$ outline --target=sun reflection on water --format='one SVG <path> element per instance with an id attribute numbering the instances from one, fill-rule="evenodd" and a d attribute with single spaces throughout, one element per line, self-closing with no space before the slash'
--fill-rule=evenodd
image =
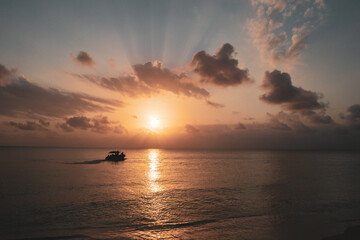
<path id="1" fill-rule="evenodd" d="M 157 182 L 160 176 L 160 174 L 158 170 L 159 160 L 159 152 L 157 149 L 153 149 L 151 150 L 150 150 L 148 155 L 149 163 L 149 169 L 148 174 L 149 182 L 148 180 L 149 188 L 152 192 L 157 192 L 162 190 L 161 186 Z"/>

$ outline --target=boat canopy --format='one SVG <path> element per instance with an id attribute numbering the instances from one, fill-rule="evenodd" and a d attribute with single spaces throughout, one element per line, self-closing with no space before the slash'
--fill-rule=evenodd
<path id="1" fill-rule="evenodd" d="M 119 153 L 121 152 L 118 151 L 112 151 L 108 153 L 116 153 L 114 154 Z"/>

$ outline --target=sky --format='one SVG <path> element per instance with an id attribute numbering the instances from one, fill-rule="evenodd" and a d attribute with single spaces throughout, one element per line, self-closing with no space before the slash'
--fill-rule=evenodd
<path id="1" fill-rule="evenodd" d="M 360 16 L 360 1 L 317 0 L 169 1 L 15 1 L 0 1 L 0 146 L 49 146 L 82 147 L 207 149 L 359 149 L 360 125 Z"/>

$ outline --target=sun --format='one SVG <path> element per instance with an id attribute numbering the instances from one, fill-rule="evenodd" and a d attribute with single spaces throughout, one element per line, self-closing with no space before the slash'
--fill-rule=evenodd
<path id="1" fill-rule="evenodd" d="M 154 116 L 150 116 L 149 119 L 149 123 L 150 129 L 154 129 L 153 130 L 161 128 L 160 127 L 160 122 L 158 117 L 153 115 Z"/>

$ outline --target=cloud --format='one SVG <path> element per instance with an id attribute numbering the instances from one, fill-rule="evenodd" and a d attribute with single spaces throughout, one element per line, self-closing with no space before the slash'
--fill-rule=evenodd
<path id="1" fill-rule="evenodd" d="M 112 100 L 90 96 L 85 94 L 62 91 L 54 88 L 45 88 L 30 82 L 26 78 L 20 77 L 9 82 L 5 85 L 0 87 L 0 115 L 14 116 L 21 115 L 37 115 L 53 117 L 62 117 L 87 112 L 106 112 L 113 111 L 115 107 L 120 107 L 124 106 L 124 103 L 120 101 Z"/>
<path id="2" fill-rule="evenodd" d="M 56 126 L 61 129 L 65 132 L 72 132 L 74 131 L 73 128 L 72 128 L 66 123 L 58 123 Z"/>
<path id="3" fill-rule="evenodd" d="M 34 121 L 26 121 L 26 123 L 16 122 L 12 121 L 8 122 L 9 125 L 21 130 L 30 131 L 40 130 L 41 131 L 48 131 L 47 127 L 51 124 L 48 122 L 44 122 L 43 120 L 39 120 L 39 123 L 38 123 Z"/>
<path id="4" fill-rule="evenodd" d="M 290 61 L 297 58 L 308 45 L 307 40 L 309 36 L 324 20 L 326 7 L 323 1 L 313 0 L 305 1 L 279 0 L 253 0 L 252 2 L 253 6 L 257 8 L 257 12 L 256 17 L 249 20 L 247 25 L 254 44 L 260 52 L 263 59 L 274 65 L 280 62 Z"/>
<path id="5" fill-rule="evenodd" d="M 116 77 L 106 77 L 87 74 L 71 74 L 71 75 L 80 79 L 85 80 L 103 88 L 121 93 L 123 95 L 131 97 L 139 97 L 143 96 L 150 97 L 159 94 L 161 90 L 170 92 L 177 95 L 192 97 L 199 99 L 205 99 L 211 96 L 210 94 L 206 89 L 198 87 L 191 82 L 192 80 L 184 73 L 178 74 L 166 68 L 163 68 L 159 61 L 152 62 L 148 62 L 144 64 L 137 64 L 133 66 L 134 75 L 127 75 Z"/>
<path id="6" fill-rule="evenodd" d="M 354 104 L 350 106 L 349 106 L 346 112 L 346 114 L 341 113 L 340 116 L 340 118 L 347 120 L 348 123 L 352 126 L 360 129 L 360 104 Z"/>
<path id="7" fill-rule="evenodd" d="M 92 119 L 93 124 L 92 129 L 92 131 L 100 133 L 106 133 L 112 129 L 110 126 L 111 123 L 106 116 L 102 117 L 96 117 Z"/>
<path id="8" fill-rule="evenodd" d="M 132 118 L 137 119 L 138 119 L 137 115 L 131 115 Z"/>
<path id="9" fill-rule="evenodd" d="M 302 122 L 298 114 L 294 113 L 289 114 L 282 111 L 275 115 L 268 113 L 267 114 L 267 115 L 270 119 L 269 123 L 268 123 L 270 128 L 278 129 L 283 130 L 294 130 L 303 132 L 307 132 L 311 130 L 310 127 L 309 127 Z"/>
<path id="10" fill-rule="evenodd" d="M 330 124 L 334 123 L 334 120 L 328 115 L 326 115 L 325 110 L 323 110 L 319 112 L 309 111 L 304 111 L 303 110 L 302 115 L 307 117 L 311 122 L 321 124 Z"/>
<path id="11" fill-rule="evenodd" d="M 46 122 L 45 120 L 41 119 L 39 119 L 39 123 L 43 126 L 47 127 L 50 126 L 50 122 Z"/>
<path id="12" fill-rule="evenodd" d="M 126 128 L 120 124 L 119 124 L 113 128 L 113 132 L 117 134 L 127 134 L 128 132 Z"/>
<path id="13" fill-rule="evenodd" d="M 186 126 L 185 124 L 185 129 L 187 133 L 192 134 L 200 132 L 200 130 L 194 126 L 189 124 L 187 124 Z"/>
<path id="14" fill-rule="evenodd" d="M 238 61 L 231 56 L 234 52 L 234 48 L 230 43 L 225 43 L 221 48 L 217 50 L 216 55 L 211 56 L 204 51 L 197 52 L 193 57 L 190 65 L 193 71 L 201 77 L 201 81 L 205 83 L 210 83 L 215 85 L 224 87 L 231 86 L 235 86 L 245 82 L 251 82 L 248 69 L 242 69 L 238 68 Z"/>
<path id="15" fill-rule="evenodd" d="M 207 100 L 206 99 L 206 103 L 211 106 L 217 108 L 224 108 L 225 106 L 226 105 L 214 102 Z"/>
<path id="16" fill-rule="evenodd" d="M 1 64 L 0 65 L 0 85 L 1 85 L 3 80 L 8 77 L 12 74 L 16 72 L 16 69 L 12 69 L 10 70 L 6 68 L 7 67 Z"/>
<path id="17" fill-rule="evenodd" d="M 206 90 L 197 86 L 190 82 L 186 82 L 183 80 L 189 80 L 185 73 L 177 74 L 166 68 L 163 68 L 160 62 L 156 61 L 154 63 L 148 62 L 144 64 L 137 64 L 133 66 L 134 73 L 138 77 L 139 81 L 143 82 L 150 87 L 154 89 L 159 89 L 171 92 L 177 95 L 183 95 L 188 97 L 192 97 L 200 99 L 207 98 L 210 96 L 210 93 Z"/>
<path id="18" fill-rule="evenodd" d="M 70 118 L 66 119 L 65 123 L 58 124 L 57 127 L 62 129 L 63 131 L 68 132 L 73 132 L 75 128 L 76 129 L 85 130 L 90 130 L 93 132 L 100 133 L 102 134 L 107 133 L 111 131 L 117 133 L 123 133 L 127 132 L 126 130 L 122 125 L 118 124 L 114 126 L 114 122 L 109 121 L 108 117 L 104 116 L 98 116 L 91 118 L 90 118 L 83 116 L 75 116 Z"/>
<path id="19" fill-rule="evenodd" d="M 265 72 L 265 76 L 263 81 L 262 88 L 267 92 L 261 96 L 260 99 L 268 103 L 275 104 L 285 104 L 288 109 L 293 110 L 298 110 L 321 109 L 325 108 L 325 104 L 318 101 L 322 96 L 320 94 L 299 88 L 292 85 L 291 76 L 287 73 L 278 71 L 277 69 L 272 72 Z"/>
<path id="20" fill-rule="evenodd" d="M 345 119 L 345 114 L 343 113 L 339 113 L 338 115 L 340 119 Z"/>
<path id="21" fill-rule="evenodd" d="M 88 74 L 72 74 L 72 76 L 76 77 L 94 84 L 105 89 L 118 92 L 125 96 L 134 97 L 145 96 L 149 97 L 155 94 L 159 94 L 159 91 L 147 85 L 146 83 L 139 81 L 133 76 L 127 75 L 129 76 L 109 77 L 105 77 Z"/>
<path id="22" fill-rule="evenodd" d="M 96 63 L 93 59 L 88 53 L 84 51 L 80 51 L 77 56 L 73 56 L 71 53 L 71 56 L 72 58 L 75 63 L 78 63 L 84 66 L 86 66 L 93 67 Z"/>
<path id="23" fill-rule="evenodd" d="M 360 120 L 360 104 L 353 104 L 355 105 L 351 105 L 347 110 L 347 111 L 349 114 L 349 118 L 355 121 L 356 121 Z"/>
<path id="24" fill-rule="evenodd" d="M 321 94 L 300 88 L 292 85 L 291 76 L 287 73 L 278 71 L 277 69 L 272 72 L 265 72 L 265 75 L 262 86 L 266 93 L 260 96 L 260 99 L 265 102 L 272 104 L 280 104 L 283 108 L 291 111 L 300 113 L 301 115 L 305 116 L 310 120 L 315 123 L 332 123 L 333 121 L 330 116 L 325 115 L 325 111 L 327 107 L 325 103 L 320 101 L 323 97 Z M 315 112 L 315 110 L 319 110 L 319 112 Z"/>
<path id="25" fill-rule="evenodd" d="M 74 117 L 67 119 L 66 123 L 71 127 L 75 128 L 79 128 L 80 129 L 85 130 L 92 127 L 92 125 L 90 123 L 91 119 L 88 118 L 83 116 L 79 116 L 81 117 Z"/>
<path id="26" fill-rule="evenodd" d="M 269 121 L 267 125 L 269 127 L 273 129 L 280 130 L 284 130 L 289 131 L 287 130 L 292 130 L 288 125 L 282 122 L 275 116 L 269 113 L 267 113 L 268 118 L 269 116 Z"/>

